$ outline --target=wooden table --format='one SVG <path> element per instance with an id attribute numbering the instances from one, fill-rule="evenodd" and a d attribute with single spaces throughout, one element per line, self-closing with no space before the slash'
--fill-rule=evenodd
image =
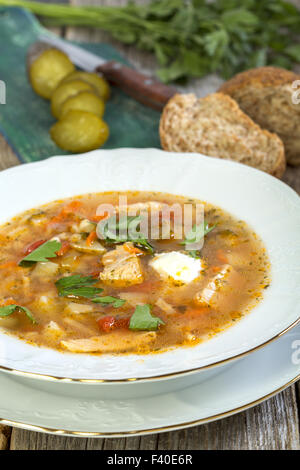
<path id="1" fill-rule="evenodd" d="M 299 427 L 300 405 L 300 383 L 296 384 L 275 397 L 247 411 L 220 421 L 180 431 L 141 437 L 135 437 L 115 439 L 88 439 L 54 436 L 19 429 L 0 426 L 0 449 L 49 450 L 96 449 L 129 450 L 139 449 L 160 450 L 227 449 L 294 450 L 300 450 L 300 434 Z M 53 30 L 57 33 L 69 39 L 76 39 L 90 41 L 110 41 L 137 67 L 143 71 L 151 73 L 155 67 L 155 61 L 152 56 L 138 51 L 133 47 L 127 47 L 112 40 L 105 34 L 98 31 L 78 28 L 64 28 Z M 210 77 L 209 80 L 195 80 L 187 85 L 186 90 L 193 91 L 202 96 L 216 89 L 220 81 L 219 77 Z M 17 157 L 0 136 L 0 170 L 19 164 Z M 288 168 L 283 180 L 300 193 L 300 166 L 298 169 Z M 72 0 L 68 3 L 79 4 L 125 4 L 126 0 Z M 300 0 L 295 1 L 300 5 Z"/>

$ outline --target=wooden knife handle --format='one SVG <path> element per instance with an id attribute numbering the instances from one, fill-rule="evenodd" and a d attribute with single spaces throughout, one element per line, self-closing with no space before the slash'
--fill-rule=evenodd
<path id="1" fill-rule="evenodd" d="M 110 61 L 96 68 L 96 72 L 100 73 L 112 84 L 119 87 L 126 93 L 138 101 L 147 106 L 159 110 L 161 110 L 170 98 L 177 92 L 175 88 L 167 86 L 160 82 L 116 61 Z"/>

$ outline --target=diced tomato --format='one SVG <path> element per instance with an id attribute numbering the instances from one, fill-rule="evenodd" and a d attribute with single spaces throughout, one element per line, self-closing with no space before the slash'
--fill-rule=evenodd
<path id="1" fill-rule="evenodd" d="M 95 278 L 98 278 L 100 274 L 101 271 L 100 270 L 96 270 L 94 271 L 89 274 L 89 275 Z"/>
<path id="2" fill-rule="evenodd" d="M 130 321 L 130 317 L 124 317 L 126 318 L 121 318 L 117 319 L 115 323 L 117 329 L 118 328 L 123 328 L 128 329 L 129 327 Z"/>
<path id="3" fill-rule="evenodd" d="M 70 248 L 70 243 L 67 241 L 62 241 L 61 243 L 61 247 L 56 253 L 57 256 L 62 256 L 67 253 Z"/>
<path id="4" fill-rule="evenodd" d="M 106 333 L 111 331 L 115 329 L 119 329 L 124 328 L 128 329 L 129 327 L 130 319 L 129 317 L 121 318 L 117 319 L 116 317 L 112 316 L 106 316 L 104 317 L 99 319 L 97 323 L 101 331 L 106 332 Z"/>
<path id="5" fill-rule="evenodd" d="M 26 257 L 28 255 L 40 246 L 46 242 L 46 240 L 40 240 L 38 241 L 37 241 L 28 246 L 26 250 L 25 249 L 25 253 Z"/>
<path id="6" fill-rule="evenodd" d="M 97 323 L 101 331 L 108 332 L 115 328 L 115 324 L 116 320 L 114 316 L 105 316 L 107 317 L 100 318 Z"/>

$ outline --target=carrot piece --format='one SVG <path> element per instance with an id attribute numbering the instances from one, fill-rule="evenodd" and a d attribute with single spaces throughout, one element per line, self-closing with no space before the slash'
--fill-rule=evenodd
<path id="1" fill-rule="evenodd" d="M 1 306 L 6 306 L 10 305 L 17 304 L 17 303 L 14 299 L 10 298 L 6 300 L 2 302 L 1 301 Z"/>
<path id="2" fill-rule="evenodd" d="M 64 241 L 61 243 L 61 247 L 56 253 L 57 256 L 62 256 L 66 253 L 67 253 L 70 248 L 70 243 L 66 241 Z"/>
<path id="3" fill-rule="evenodd" d="M 60 222 L 70 214 L 75 212 L 77 210 L 82 206 L 82 203 L 79 201 L 74 200 L 76 201 L 72 201 L 68 204 L 62 208 L 58 215 L 55 216 L 50 219 L 49 224 L 53 224 L 58 223 Z"/>
<path id="4" fill-rule="evenodd" d="M 94 222 L 98 222 L 108 217 L 109 213 L 105 211 L 103 215 L 95 215 L 90 218 L 91 221 Z"/>
<path id="5" fill-rule="evenodd" d="M 94 231 L 90 232 L 90 233 L 86 239 L 86 244 L 89 246 L 91 246 L 96 239 L 97 239 L 97 235 L 96 231 Z"/>
<path id="6" fill-rule="evenodd" d="M 79 201 L 75 200 L 76 201 L 71 201 L 70 203 L 63 207 L 61 212 L 65 215 L 71 213 L 72 213 L 79 209 L 82 205 L 83 204 Z"/>
<path id="7" fill-rule="evenodd" d="M 132 245 L 130 245 L 126 243 L 123 246 L 123 248 L 127 251 L 132 254 L 144 254 L 144 252 L 138 248 Z"/>
<path id="8" fill-rule="evenodd" d="M 0 269 L 4 269 L 9 268 L 16 267 L 17 265 L 16 261 L 8 261 L 8 262 L 1 264 L 0 265 Z"/>
<path id="9" fill-rule="evenodd" d="M 222 249 L 218 249 L 216 252 L 217 259 L 222 263 L 226 264 L 228 263 L 228 259 L 226 255 Z"/>
<path id="10" fill-rule="evenodd" d="M 213 266 L 212 269 L 213 272 L 216 273 L 220 272 L 222 268 L 223 267 L 217 266 Z"/>

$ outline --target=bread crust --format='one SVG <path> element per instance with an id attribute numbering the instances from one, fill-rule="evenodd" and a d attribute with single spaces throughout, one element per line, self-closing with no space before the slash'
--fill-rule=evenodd
<path id="1" fill-rule="evenodd" d="M 293 82 L 300 80 L 300 75 L 284 69 L 276 67 L 260 67 L 260 68 L 248 70 L 237 75 L 225 83 L 220 87 L 219 92 L 226 93 L 238 102 L 242 110 L 246 113 L 258 124 L 263 128 L 275 133 L 281 138 L 284 144 L 287 162 L 295 166 L 300 165 L 300 109 L 299 105 L 293 104 L 292 95 L 294 90 L 292 86 Z"/>
<path id="2" fill-rule="evenodd" d="M 159 130 L 162 148 L 167 151 L 188 152 L 195 152 L 193 146 L 183 138 L 180 137 L 180 128 L 174 130 L 171 124 L 176 118 L 180 118 L 180 113 L 183 113 L 185 109 L 190 107 L 198 101 L 194 94 L 189 94 L 185 95 L 175 94 L 169 101 L 165 107 L 161 116 Z M 235 117 L 238 122 L 248 129 L 252 129 L 274 142 L 278 148 L 278 157 L 274 165 L 267 172 L 278 178 L 282 177 L 286 167 L 286 163 L 283 144 L 278 136 L 260 128 L 252 119 L 241 110 L 236 102 L 228 95 L 221 93 L 215 93 L 204 98 L 199 99 L 202 103 L 209 102 L 216 99 L 220 105 L 224 104 L 231 114 Z M 197 152 L 201 152 L 201 141 L 196 143 L 200 148 Z M 232 143 L 234 146 L 235 136 L 232 136 Z M 176 135 L 176 143 L 174 137 L 174 131 Z M 212 142 L 213 147 L 216 142 Z M 202 153 L 206 153 L 204 149 Z M 193 122 L 191 116 L 191 122 Z"/>
<path id="3" fill-rule="evenodd" d="M 234 77 L 227 81 L 222 85 L 218 91 L 219 92 L 225 93 L 230 95 L 235 92 L 239 89 L 250 85 L 254 85 L 261 88 L 268 87 L 274 87 L 282 85 L 291 83 L 296 80 L 300 80 L 300 75 L 298 75 L 293 72 L 277 67 L 267 66 L 265 67 L 261 67 L 248 70 L 235 75 Z"/>

